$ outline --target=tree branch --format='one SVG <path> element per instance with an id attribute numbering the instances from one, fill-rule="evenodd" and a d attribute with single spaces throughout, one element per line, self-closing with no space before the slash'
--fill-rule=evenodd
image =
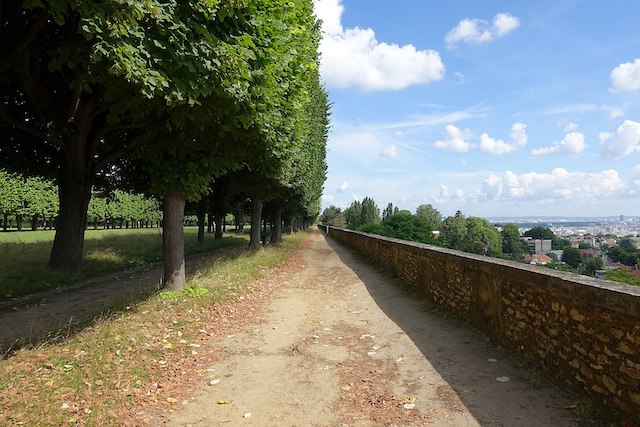
<path id="1" fill-rule="evenodd" d="M 26 133 L 35 137 L 43 140 L 47 140 L 47 134 L 40 130 L 32 127 L 19 120 L 17 120 L 7 115 L 2 109 L 0 112 L 0 122 L 3 122 L 10 126 L 20 130 Z"/>
<path id="2" fill-rule="evenodd" d="M 30 44 L 47 21 L 48 12 L 46 8 L 45 8 L 39 18 L 39 19 L 34 22 L 26 32 L 23 38 L 14 48 L 10 53 L 0 58 L 0 73 L 2 73 L 8 69 L 13 58 L 24 51 L 29 44 Z M 0 8 L 2 5 L 0 2 Z"/>
<path id="3" fill-rule="evenodd" d="M 140 145 L 149 134 L 147 131 L 146 131 L 131 138 L 127 144 L 111 151 L 102 156 L 96 163 L 96 171 L 99 171 L 120 158 L 128 151 Z"/>

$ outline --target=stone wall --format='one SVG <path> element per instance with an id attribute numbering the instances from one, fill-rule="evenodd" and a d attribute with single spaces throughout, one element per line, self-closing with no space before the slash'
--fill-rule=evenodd
<path id="1" fill-rule="evenodd" d="M 614 406 L 640 420 L 640 288 L 524 264 L 460 252 L 432 246 L 346 230 L 323 227 L 332 237 L 384 266 L 405 282 L 457 316 L 467 321 L 496 342 L 542 367 L 548 373 L 572 386 L 586 391 L 607 405 Z"/>

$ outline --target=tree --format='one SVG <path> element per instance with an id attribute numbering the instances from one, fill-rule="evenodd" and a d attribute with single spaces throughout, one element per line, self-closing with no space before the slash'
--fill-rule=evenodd
<path id="1" fill-rule="evenodd" d="M 447 217 L 442 223 L 441 238 L 444 246 L 449 248 L 464 251 L 467 244 L 467 230 L 466 219 L 461 211 L 457 211 L 455 215 Z"/>
<path id="2" fill-rule="evenodd" d="M 347 223 L 347 228 L 354 230 L 364 224 L 361 222 L 362 214 L 362 204 L 360 201 L 356 200 L 344 211 L 344 215 Z"/>
<path id="3" fill-rule="evenodd" d="M 466 226 L 467 230 L 466 237 L 466 241 L 463 246 L 463 250 L 473 253 L 491 256 L 496 256 L 502 253 L 502 246 L 501 237 L 499 233 L 489 221 L 483 218 L 475 217 L 469 217 L 466 221 Z"/>
<path id="4" fill-rule="evenodd" d="M 619 240 L 618 245 L 623 251 L 629 253 L 636 252 L 637 250 L 637 246 L 635 240 L 630 236 L 625 236 Z"/>
<path id="5" fill-rule="evenodd" d="M 338 207 L 332 205 L 325 209 L 321 215 L 320 220 L 322 224 L 328 225 L 340 228 L 346 228 L 346 221 L 343 214 L 342 210 Z"/>
<path id="6" fill-rule="evenodd" d="M 371 223 L 375 224 L 380 222 L 380 210 L 373 199 L 369 197 L 365 197 L 362 201 L 362 207 L 360 223 L 365 224 Z"/>
<path id="7" fill-rule="evenodd" d="M 424 204 L 417 207 L 416 216 L 424 219 L 429 226 L 434 230 L 439 229 L 442 223 L 442 217 L 441 213 L 430 204 Z"/>
<path id="8" fill-rule="evenodd" d="M 556 237 L 552 230 L 548 228 L 540 226 L 536 226 L 526 231 L 524 234 L 525 237 L 530 237 L 534 239 L 547 240 L 554 240 Z"/>
<path id="9" fill-rule="evenodd" d="M 382 212 L 382 221 L 383 221 L 391 216 L 394 212 L 394 208 L 392 203 L 390 201 L 387 206 Z"/>
<path id="10" fill-rule="evenodd" d="M 517 224 L 513 223 L 505 223 L 501 232 L 502 242 L 502 252 L 516 258 L 522 256 L 522 254 L 529 253 L 529 247 L 521 238 Z"/>
<path id="11" fill-rule="evenodd" d="M 570 246 L 564 248 L 562 257 L 562 261 L 575 269 L 583 262 L 583 257 L 579 249 Z"/>
<path id="12" fill-rule="evenodd" d="M 427 223 L 424 218 L 414 215 L 410 212 L 405 210 L 400 210 L 387 218 L 381 223 L 386 231 L 385 235 L 405 240 L 430 244 L 434 244 L 434 238 L 432 233 L 432 229 Z"/>
<path id="13" fill-rule="evenodd" d="M 603 269 L 603 261 L 601 257 L 597 257 L 587 261 L 583 263 L 582 268 L 582 274 L 590 276 L 595 276 L 597 270 Z"/>

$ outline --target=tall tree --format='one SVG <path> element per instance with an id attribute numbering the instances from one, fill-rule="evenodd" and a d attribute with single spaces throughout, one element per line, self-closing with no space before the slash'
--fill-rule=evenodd
<path id="1" fill-rule="evenodd" d="M 461 211 L 457 211 L 454 216 L 449 216 L 444 220 L 442 225 L 441 236 L 444 246 L 452 249 L 461 250 L 465 250 L 467 242 L 467 230 L 466 219 Z"/>
<path id="2" fill-rule="evenodd" d="M 529 252 L 528 246 L 521 238 L 518 225 L 514 223 L 507 223 L 503 225 L 501 234 L 502 240 L 502 250 L 505 254 L 509 254 L 513 257 L 520 257 L 524 254 Z"/>
<path id="3" fill-rule="evenodd" d="M 439 229 L 442 223 L 442 216 L 440 212 L 430 204 L 423 204 L 418 206 L 416 210 L 416 216 L 423 218 L 430 227 L 435 230 Z"/>

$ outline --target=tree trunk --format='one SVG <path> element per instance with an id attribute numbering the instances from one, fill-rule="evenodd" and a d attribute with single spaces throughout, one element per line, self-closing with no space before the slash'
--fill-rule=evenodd
<path id="1" fill-rule="evenodd" d="M 200 243 L 204 243 L 205 239 L 205 235 L 206 205 L 206 200 L 204 196 L 199 200 L 198 213 L 198 234 L 197 241 Z"/>
<path id="2" fill-rule="evenodd" d="M 163 250 L 164 272 L 164 289 L 168 291 L 180 291 L 184 289 L 186 280 L 185 271 L 184 244 L 184 231 L 183 227 L 184 211 L 186 199 L 175 193 L 168 193 L 164 195 L 163 212 Z"/>
<path id="3" fill-rule="evenodd" d="M 222 239 L 223 235 L 223 220 L 224 216 L 225 215 L 217 214 L 214 219 L 215 223 L 215 236 L 214 234 L 215 239 Z"/>
<path id="4" fill-rule="evenodd" d="M 16 226 L 18 231 L 22 231 L 22 222 L 23 224 L 22 216 L 20 215 L 16 215 Z"/>
<path id="5" fill-rule="evenodd" d="M 272 243 L 276 244 L 281 243 L 282 239 L 282 205 L 278 202 L 274 208 L 273 218 L 273 222 Z"/>
<path id="6" fill-rule="evenodd" d="M 254 197 L 251 202 L 251 220 L 250 239 L 249 248 L 255 251 L 261 249 L 261 218 L 262 208 L 263 202 L 259 199 Z"/>
<path id="7" fill-rule="evenodd" d="M 83 249 L 85 229 L 87 218 L 88 205 L 91 197 L 91 191 L 94 174 L 93 165 L 86 163 L 83 153 L 72 153 L 76 156 L 67 155 L 63 158 L 59 181 L 59 201 L 60 205 L 58 217 L 56 221 L 56 232 L 49 260 L 49 266 L 55 269 L 76 271 L 81 267 L 83 259 Z"/>
<path id="8" fill-rule="evenodd" d="M 8 214 L 5 212 L 3 215 L 3 231 L 7 231 L 8 223 Z"/>

